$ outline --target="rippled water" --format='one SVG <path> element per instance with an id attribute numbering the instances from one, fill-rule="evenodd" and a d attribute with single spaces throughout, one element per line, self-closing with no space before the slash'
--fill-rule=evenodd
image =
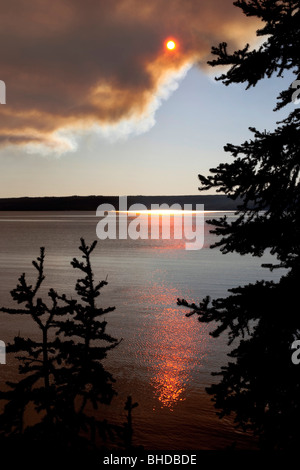
<path id="1" fill-rule="evenodd" d="M 268 260 L 267 256 L 259 260 L 234 254 L 224 256 L 217 250 L 209 249 L 214 237 L 209 232 L 209 227 L 205 224 L 205 241 L 203 249 L 196 251 L 186 251 L 184 242 L 176 240 L 103 240 L 98 243 L 93 260 L 96 278 L 103 279 L 108 276 L 108 284 L 99 300 L 102 306 L 116 306 L 116 310 L 107 316 L 108 332 L 124 341 L 109 354 L 106 364 L 115 377 L 118 396 L 107 410 L 107 416 L 116 421 L 124 418 L 124 402 L 128 394 L 132 394 L 134 400 L 139 402 L 139 406 L 134 412 L 134 422 L 135 442 L 153 450 L 194 450 L 224 448 L 236 440 L 241 448 L 254 446 L 251 438 L 235 431 L 230 419 L 219 421 L 205 389 L 212 381 L 211 372 L 216 371 L 226 362 L 226 338 L 213 339 L 209 336 L 210 326 L 200 324 L 194 317 L 187 319 L 184 310 L 176 306 L 177 297 L 197 301 L 208 295 L 215 297 L 225 295 L 228 288 L 262 279 L 274 279 L 274 275 L 259 266 Z M 1 212 L 0 217 L 0 305 L 11 305 L 10 290 L 15 287 L 18 276 L 23 272 L 33 275 L 32 260 L 38 255 L 40 246 L 46 246 L 46 275 L 45 288 L 54 287 L 61 293 L 73 294 L 77 274 L 70 265 L 71 258 L 79 255 L 78 248 L 80 236 L 90 242 L 96 239 L 96 227 L 98 220 L 93 212 L 36 213 Z M 0 339 L 8 343 L 19 332 L 23 335 L 34 334 L 31 323 L 23 317 L 12 317 L 2 313 L 0 320 Z M 17 377 L 17 363 L 9 357 L 7 365 L 0 367 L 1 382 Z M 211 218 L 211 214 L 205 214 L 206 219 Z"/>

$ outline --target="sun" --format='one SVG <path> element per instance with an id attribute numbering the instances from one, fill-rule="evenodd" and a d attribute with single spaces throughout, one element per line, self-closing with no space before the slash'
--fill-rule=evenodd
<path id="1" fill-rule="evenodd" d="M 175 50 L 176 48 L 176 44 L 174 40 L 168 40 L 166 43 L 166 48 L 171 51 Z"/>

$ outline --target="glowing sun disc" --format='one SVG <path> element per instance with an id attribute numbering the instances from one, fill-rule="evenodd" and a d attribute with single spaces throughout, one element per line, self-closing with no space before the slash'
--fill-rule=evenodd
<path id="1" fill-rule="evenodd" d="M 176 44 L 173 40 L 169 40 L 166 44 L 167 49 L 171 51 L 175 49 L 176 48 Z"/>

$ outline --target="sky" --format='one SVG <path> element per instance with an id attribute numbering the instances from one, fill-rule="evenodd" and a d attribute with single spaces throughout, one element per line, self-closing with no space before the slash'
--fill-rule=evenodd
<path id="1" fill-rule="evenodd" d="M 226 40 L 232 50 L 249 42 L 254 47 L 256 43 L 255 33 L 260 24 L 253 19 L 245 17 L 240 10 L 232 5 L 232 0 L 153 0 L 149 2 L 134 0 L 36 0 L 0 0 L 0 44 L 1 64 L 0 79 L 6 83 L 6 104 L 0 104 L 0 197 L 92 195 L 181 195 L 198 193 L 198 174 L 208 174 L 209 169 L 233 158 L 222 150 L 226 143 L 238 144 L 251 137 L 248 126 L 254 126 L 261 130 L 272 130 L 288 111 L 273 113 L 278 93 L 294 80 L 291 76 L 263 80 L 253 89 L 245 91 L 245 87 L 237 85 L 227 87 L 213 78 L 221 72 L 207 66 L 212 46 Z M 164 45 L 171 37 L 178 47 L 169 52 Z"/>

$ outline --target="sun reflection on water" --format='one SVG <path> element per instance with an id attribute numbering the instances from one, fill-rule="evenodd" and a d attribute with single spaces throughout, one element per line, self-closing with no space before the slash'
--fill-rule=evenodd
<path id="1" fill-rule="evenodd" d="M 164 282 L 162 273 L 155 272 L 156 281 L 149 282 L 149 288 L 144 290 L 143 301 L 150 306 L 152 323 L 149 329 L 148 347 L 144 352 L 144 360 L 150 373 L 150 384 L 153 390 L 153 410 L 163 408 L 173 412 L 178 404 L 186 400 L 187 390 L 193 379 L 195 369 L 201 367 L 203 358 L 207 353 L 206 335 L 199 335 L 199 324 L 193 321 L 188 321 L 180 309 L 175 307 L 177 298 L 181 296 L 181 292 L 174 287 L 166 286 Z M 161 277 L 158 283 L 156 277 Z"/>
<path id="2" fill-rule="evenodd" d="M 185 367 L 184 361 L 178 361 L 178 355 L 174 354 L 171 358 L 162 358 L 166 362 L 162 362 L 151 382 L 154 389 L 154 395 L 158 400 L 160 402 L 161 408 L 166 407 L 173 411 L 174 407 L 177 403 L 186 399 L 185 394 L 186 387 L 189 377 Z"/>

